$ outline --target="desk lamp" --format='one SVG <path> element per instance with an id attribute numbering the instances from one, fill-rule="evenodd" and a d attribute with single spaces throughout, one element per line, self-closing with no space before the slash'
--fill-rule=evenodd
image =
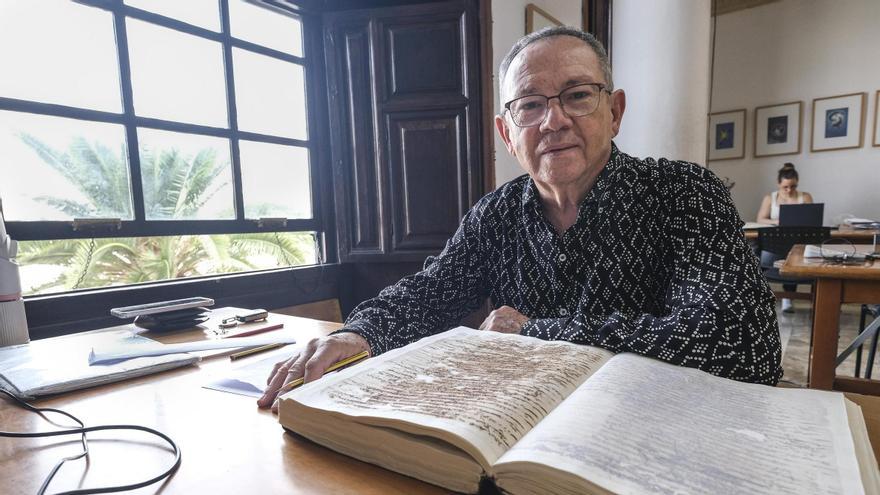
<path id="1" fill-rule="evenodd" d="M 14 260 L 17 253 L 18 243 L 7 235 L 2 212 L 0 210 L 0 347 L 9 345 L 24 344 L 29 342 L 29 336 L 23 299 L 19 271 L 19 266 Z"/>

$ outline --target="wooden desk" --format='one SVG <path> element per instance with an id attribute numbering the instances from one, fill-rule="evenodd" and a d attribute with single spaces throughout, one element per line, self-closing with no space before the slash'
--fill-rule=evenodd
<path id="1" fill-rule="evenodd" d="M 852 227 L 842 226 L 831 230 L 831 237 L 846 239 L 853 243 L 862 244 L 871 244 L 874 234 L 880 234 L 880 229 L 853 229 Z M 749 229 L 743 232 L 747 240 L 758 240 L 758 229 Z"/>
<path id="2" fill-rule="evenodd" d="M 182 464 L 172 479 L 135 491 L 140 494 L 257 493 L 314 494 L 318 493 L 403 494 L 438 494 L 447 492 L 439 488 L 341 455 L 284 432 L 273 413 L 257 409 L 254 398 L 204 389 L 203 384 L 237 366 L 260 358 L 260 354 L 231 363 L 228 357 L 219 356 L 203 360 L 202 364 L 37 401 L 35 405 L 61 408 L 79 417 L 88 425 L 111 424 L 137 424 L 158 429 L 176 441 L 182 452 Z M 131 483 L 155 476 L 168 467 L 173 459 L 163 440 L 145 434 L 111 431 L 89 434 L 90 463 L 79 460 L 66 463 L 50 486 L 48 493 L 99 485 Z M 45 439 L 0 439 L 0 494 L 36 493 L 42 481 L 57 461 L 80 451 L 79 436 L 72 435 Z M 22 410 L 4 398 L 0 398 L 0 428 L 9 431 L 44 431 L 55 428 L 35 414 Z M 341 324 L 280 315 L 276 315 L 286 323 L 283 332 L 292 332 L 301 344 L 337 329 Z M 160 341 L 189 341 L 204 338 L 201 330 L 175 334 Z M 72 424 L 68 419 L 49 415 L 64 425 Z M 134 440 L 122 443 L 111 440 L 120 437 Z"/>
<path id="3" fill-rule="evenodd" d="M 836 361 L 838 346 L 840 307 L 841 303 L 880 303 L 880 261 L 866 261 L 857 265 L 844 265 L 827 262 L 820 259 L 804 259 L 804 245 L 797 245 L 792 248 L 780 270 L 783 275 L 816 279 L 813 310 L 812 346 L 809 368 L 809 387 L 828 390 L 832 389 L 880 396 L 880 382 L 856 378 L 836 377 Z M 868 251 L 871 246 L 857 246 L 860 251 Z"/>

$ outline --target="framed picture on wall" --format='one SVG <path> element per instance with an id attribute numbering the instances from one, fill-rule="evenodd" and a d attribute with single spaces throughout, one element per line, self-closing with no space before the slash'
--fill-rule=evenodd
<path id="1" fill-rule="evenodd" d="M 866 100 L 867 94 L 864 92 L 830 97 L 813 99 L 812 134 L 811 151 L 826 151 L 861 147 L 863 143 Z"/>
<path id="2" fill-rule="evenodd" d="M 793 154 L 798 154 L 801 150 L 801 139 L 803 102 L 798 101 L 775 105 L 758 107 L 754 111 L 754 157 Z"/>
<path id="3" fill-rule="evenodd" d="M 561 26 L 562 22 L 557 19 L 547 12 L 534 4 L 526 4 L 526 23 L 525 34 L 540 30 L 546 27 L 557 26 Z"/>
<path id="4" fill-rule="evenodd" d="M 709 160 L 739 159 L 745 157 L 744 139 L 745 135 L 746 109 L 739 109 L 710 114 L 708 134 L 709 148 Z"/>
<path id="5" fill-rule="evenodd" d="M 878 90 L 875 96 L 875 108 L 874 133 L 873 146 L 880 147 L 880 90 Z"/>

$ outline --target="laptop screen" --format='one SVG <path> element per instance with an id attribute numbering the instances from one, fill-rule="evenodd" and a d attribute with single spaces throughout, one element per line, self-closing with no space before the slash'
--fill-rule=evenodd
<path id="1" fill-rule="evenodd" d="M 811 204 L 780 205 L 779 222 L 780 226 L 823 226 L 824 203 L 813 203 Z"/>

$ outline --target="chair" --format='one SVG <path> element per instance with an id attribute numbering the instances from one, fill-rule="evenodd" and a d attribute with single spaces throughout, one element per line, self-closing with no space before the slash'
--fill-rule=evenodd
<path id="1" fill-rule="evenodd" d="M 871 337 L 871 345 L 867 360 L 864 376 L 867 379 L 871 379 L 873 365 L 878 343 L 878 330 L 875 324 L 880 317 L 880 305 L 871 305 L 863 304 L 861 308 L 859 329 L 858 333 L 860 336 L 865 329 L 867 317 L 870 315 L 874 320 L 872 324 L 875 328 Z M 860 377 L 860 372 L 862 356 L 863 346 L 861 344 L 856 350 L 855 377 Z"/>
<path id="2" fill-rule="evenodd" d="M 802 299 L 810 300 L 812 296 L 812 286 L 814 279 L 782 276 L 774 265 L 776 261 L 785 259 L 792 246 L 799 244 L 821 244 L 830 238 L 830 227 L 777 227 L 758 229 L 758 244 L 761 255 L 761 265 L 765 278 L 770 282 L 782 283 L 784 287 L 783 291 L 773 291 L 777 298 Z M 810 293 L 797 293 L 796 286 L 800 284 L 807 284 L 811 286 Z"/>

